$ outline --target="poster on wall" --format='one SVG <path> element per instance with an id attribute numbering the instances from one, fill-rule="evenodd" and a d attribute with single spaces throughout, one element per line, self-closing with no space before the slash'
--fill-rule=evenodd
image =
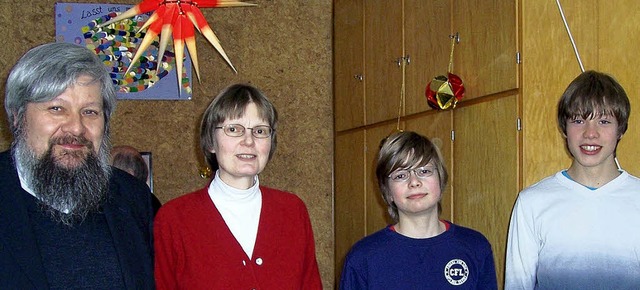
<path id="1" fill-rule="evenodd" d="M 126 4 L 55 3 L 56 41 L 73 43 L 84 46 L 94 51 L 106 65 L 113 81 L 116 86 L 118 99 L 139 100 L 190 100 L 192 91 L 191 84 L 191 60 L 186 50 L 183 64 L 182 75 L 179 79 L 176 74 L 173 45 L 168 45 L 161 61 L 158 61 L 159 40 L 155 39 L 151 45 L 143 53 L 138 62 L 134 63 L 130 69 L 131 60 L 134 56 L 146 30 L 139 30 L 149 18 L 151 13 L 143 14 L 102 27 L 97 26 L 134 6 Z"/>

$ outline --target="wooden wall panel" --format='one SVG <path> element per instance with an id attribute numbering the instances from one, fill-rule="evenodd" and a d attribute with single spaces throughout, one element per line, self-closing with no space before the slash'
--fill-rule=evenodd
<path id="1" fill-rule="evenodd" d="M 517 42 L 517 32 L 516 1 L 492 0 L 463 0 L 459 1 L 452 1 L 453 23 L 452 33 L 460 33 L 460 43 L 455 45 L 454 58 L 455 65 L 453 72 L 461 77 L 465 84 L 466 90 L 466 100 L 513 89 L 518 87 L 518 70 L 516 62 Z"/>
<path id="2" fill-rule="evenodd" d="M 454 221 L 458 224 L 480 231 L 487 237 L 493 247 L 498 283 L 502 286 L 504 275 L 504 261 L 508 228 L 512 206 L 519 190 L 518 185 L 518 135 L 516 123 L 517 117 L 517 97 L 515 95 L 454 109 L 454 122 L 455 138 L 453 144 L 454 150 L 454 175 L 453 188 L 455 195 L 453 202 Z"/>
<path id="3" fill-rule="evenodd" d="M 365 72 L 364 76 L 365 86 L 365 98 L 366 124 L 372 124 L 397 117 L 400 98 L 402 79 L 401 68 L 396 62 L 398 58 L 403 56 L 402 43 L 402 1 L 394 0 L 379 0 L 375 1 L 365 1 Z"/>
<path id="4" fill-rule="evenodd" d="M 335 192 L 334 211 L 336 216 L 335 221 L 335 237 L 336 245 L 335 249 L 336 279 L 340 276 L 345 257 L 352 245 L 366 235 L 365 224 L 365 202 L 367 198 L 365 195 L 367 183 L 365 177 L 365 138 L 364 131 L 358 131 L 350 133 L 344 134 L 336 136 L 335 145 Z"/>
<path id="5" fill-rule="evenodd" d="M 335 131 L 340 131 L 361 126 L 365 124 L 364 98 L 364 80 L 358 79 L 364 75 L 364 5 L 363 0 L 336 0 L 334 11 L 334 51 L 340 51 L 334 55 L 334 90 Z"/>
<path id="6" fill-rule="evenodd" d="M 331 289 L 334 281 L 333 216 L 332 212 L 333 190 L 332 170 L 333 166 L 332 1 L 272 1 L 256 0 L 257 7 L 216 9 L 210 8 L 202 9 L 203 14 L 216 33 L 229 57 L 238 70 L 236 75 L 201 34 L 196 35 L 202 81 L 193 83 L 194 97 L 189 101 L 119 101 L 112 123 L 114 144 L 129 144 L 153 153 L 154 189 L 163 202 L 205 186 L 208 181 L 200 178 L 198 170 L 204 159 L 197 148 L 199 118 L 210 101 L 221 89 L 232 83 L 247 82 L 260 87 L 274 103 L 280 114 L 278 135 L 279 143 L 273 159 L 261 176 L 261 184 L 293 192 L 300 196 L 307 204 L 315 234 L 317 255 L 325 289 Z M 0 76 L 3 80 L 0 85 L 2 90 L 8 72 L 15 62 L 28 48 L 46 42 L 54 41 L 54 0 L 42 0 L 22 3 L 2 0 L 0 4 L 0 33 L 4 38 L 0 51 Z M 4 120 L 0 127 L 0 146 L 4 149 L 9 147 L 11 137 Z M 115 3 L 138 4 L 138 0 L 111 0 L 106 2 Z M 92 0 L 75 0 L 70 2 L 100 3 L 106 1 Z"/>
<path id="7" fill-rule="evenodd" d="M 565 149 L 565 143 L 557 125 L 557 102 L 568 84 L 581 72 L 555 1 L 522 1 L 522 79 L 523 117 L 523 167 L 524 187 L 528 186 L 562 169 L 568 168 L 571 161 Z M 598 13 L 596 0 L 562 1 L 565 14 L 580 52 L 585 69 L 597 69 L 597 25 Z"/>

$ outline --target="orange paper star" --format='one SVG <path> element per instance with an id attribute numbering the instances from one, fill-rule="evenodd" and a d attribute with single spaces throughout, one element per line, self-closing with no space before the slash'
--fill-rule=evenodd
<path id="1" fill-rule="evenodd" d="M 148 28 L 147 32 L 136 52 L 126 73 L 130 71 L 133 65 L 140 57 L 142 52 L 146 50 L 156 37 L 160 34 L 160 43 L 158 57 L 160 63 L 169 39 L 169 35 L 173 34 L 173 40 L 175 55 L 177 75 L 179 80 L 182 73 L 182 68 L 185 44 L 192 58 L 195 71 L 200 82 L 200 78 L 195 39 L 195 26 L 198 30 L 218 51 L 235 73 L 237 72 L 222 47 L 219 40 L 198 8 L 217 8 L 226 7 L 257 6 L 254 4 L 231 0 L 143 0 L 142 2 L 107 22 L 99 26 L 103 27 L 118 21 L 155 10 L 149 19 L 140 30 Z"/>

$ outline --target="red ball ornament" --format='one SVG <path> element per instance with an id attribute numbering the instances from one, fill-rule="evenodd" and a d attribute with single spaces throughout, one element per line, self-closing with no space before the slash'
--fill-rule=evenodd
<path id="1" fill-rule="evenodd" d="M 461 78 L 454 74 L 448 72 L 447 76 L 441 75 L 434 78 L 426 87 L 426 96 L 429 106 L 437 110 L 453 109 L 459 100 L 463 98 L 465 89 Z"/>

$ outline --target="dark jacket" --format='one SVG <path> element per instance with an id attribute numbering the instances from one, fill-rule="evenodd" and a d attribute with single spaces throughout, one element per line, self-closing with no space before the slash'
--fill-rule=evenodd
<path id="1" fill-rule="evenodd" d="M 127 289 L 154 289 L 153 266 L 153 250 L 152 219 L 153 213 L 149 189 L 141 182 L 124 172 L 114 169 L 109 185 L 109 197 L 103 208 L 118 256 L 123 276 L 123 280 Z M 29 193 L 22 189 L 10 152 L 0 152 L 0 289 L 48 289 L 49 287 L 36 238 L 30 225 L 27 208 Z M 109 284 L 104 286 L 109 289 Z"/>

